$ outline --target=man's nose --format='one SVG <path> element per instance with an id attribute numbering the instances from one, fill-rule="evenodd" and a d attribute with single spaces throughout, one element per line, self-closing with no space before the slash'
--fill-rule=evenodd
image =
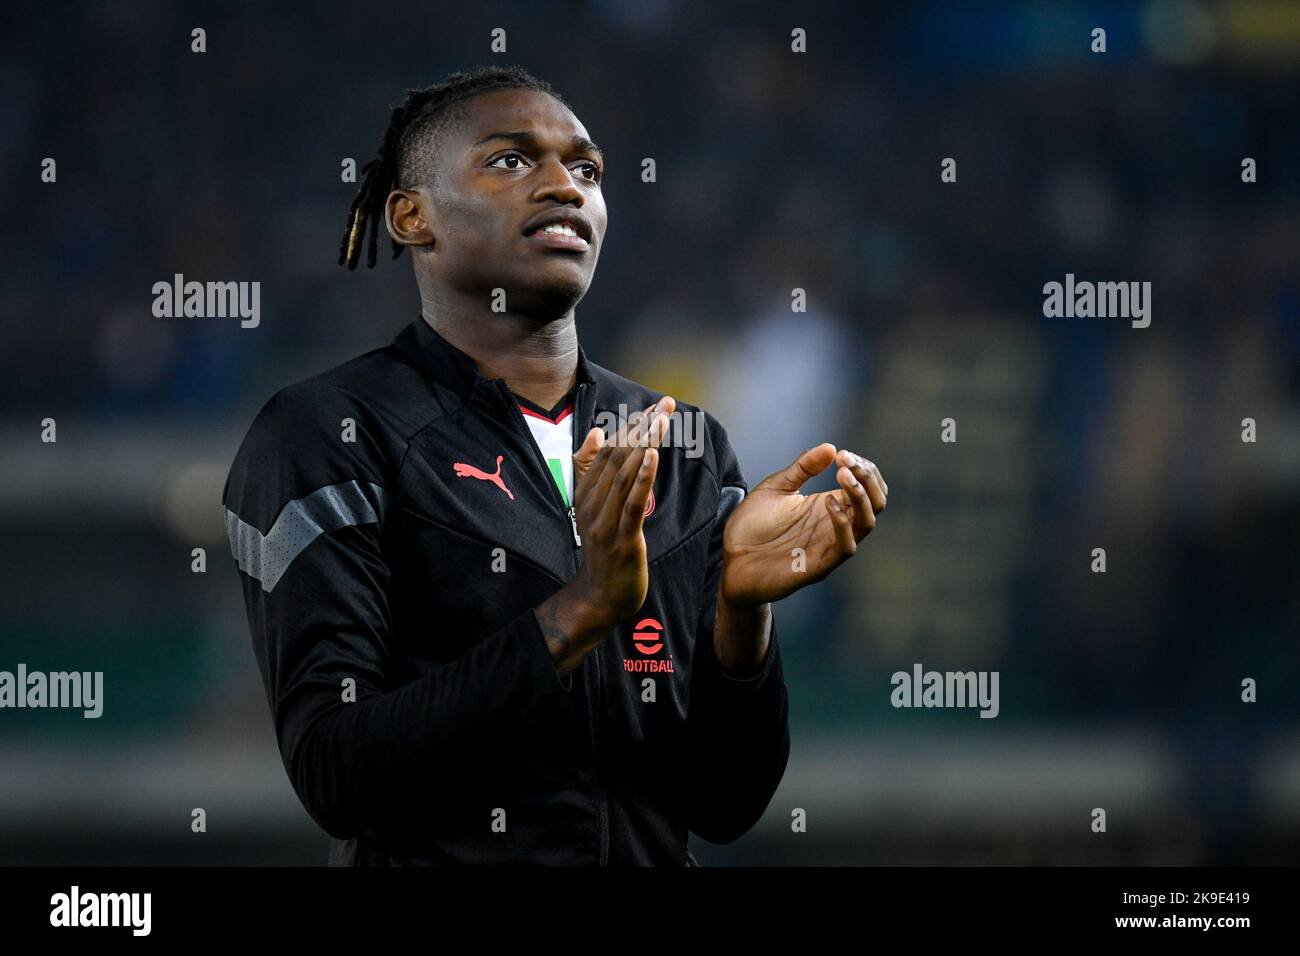
<path id="1" fill-rule="evenodd" d="M 581 206 L 584 200 L 582 192 L 573 181 L 573 174 L 558 158 L 552 158 L 543 162 L 537 172 L 536 185 L 533 198 L 538 199 L 552 198 L 560 202 L 571 203 Z"/>

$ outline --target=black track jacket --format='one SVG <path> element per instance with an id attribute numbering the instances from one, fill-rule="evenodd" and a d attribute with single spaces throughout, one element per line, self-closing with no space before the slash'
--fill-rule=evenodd
<path id="1" fill-rule="evenodd" d="M 300 801 L 331 839 L 330 865 L 697 865 L 688 848 L 688 830 L 713 843 L 733 842 L 760 819 L 784 773 L 789 753 L 787 694 L 775 629 L 760 673 L 744 681 L 723 672 L 711 645 L 724 523 L 748 489 L 724 429 L 709 413 L 697 458 L 680 441 L 662 450 L 645 530 L 650 587 L 645 603 L 563 680 L 556 673 L 533 610 L 578 572 L 580 533 L 504 379 L 483 379 L 474 361 L 418 318 L 385 346 L 276 393 L 259 412 L 237 454 L 224 489 L 225 519 L 283 762 Z M 662 395 L 588 361 L 580 348 L 573 442 L 578 447 L 599 411 L 627 414 L 652 404 Z M 493 474 L 500 456 L 499 481 L 479 479 L 457 463 Z M 679 402 L 682 415 L 701 410 Z"/>

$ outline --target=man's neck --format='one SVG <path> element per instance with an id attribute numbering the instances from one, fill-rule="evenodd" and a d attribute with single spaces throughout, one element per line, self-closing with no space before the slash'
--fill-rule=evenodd
<path id="1" fill-rule="evenodd" d="M 504 378 L 511 391 L 546 409 L 552 408 L 575 385 L 578 354 L 578 342 L 573 314 L 546 322 L 508 313 L 458 315 L 444 308 L 435 311 L 426 306 L 423 319 L 447 341 L 474 359 L 482 375 L 487 379 Z"/>

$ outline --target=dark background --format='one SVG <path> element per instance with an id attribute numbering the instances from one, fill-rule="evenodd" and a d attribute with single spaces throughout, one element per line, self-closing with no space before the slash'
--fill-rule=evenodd
<path id="1" fill-rule="evenodd" d="M 1300 849 L 1300 574 L 1300 208 L 1297 203 L 1299 4 L 1265 2 L 804 4 L 367 2 L 269 10 L 260 5 L 64 4 L 8 9 L 0 77 L 6 217 L 0 297 L 0 669 L 105 671 L 105 712 L 0 710 L 0 863 L 324 863 L 326 840 L 296 800 L 280 764 L 221 519 L 221 485 L 252 414 L 278 388 L 386 342 L 420 310 L 408 258 L 349 273 L 334 264 L 354 185 L 339 180 L 342 159 L 367 162 L 402 91 L 483 62 L 519 63 L 553 83 L 606 152 L 610 228 L 594 286 L 577 311 L 581 341 L 593 360 L 713 412 L 727 426 L 751 485 L 823 440 L 874 459 L 891 485 L 890 510 L 850 564 L 778 606 L 791 704 L 792 762 L 764 820 L 730 847 L 691 842 L 702 863 L 1293 864 Z M 891 708 L 889 675 L 916 662 L 935 670 L 999 670 L 1001 714 Z M 244 330 L 237 319 L 154 318 L 151 287 L 178 272 L 197 280 L 261 281 L 261 326 Z M 1042 286 L 1070 272 L 1083 280 L 1152 282 L 1152 323 L 1042 316 Z M 40 442 L 42 418 L 58 420 L 58 444 Z M 958 159 L 958 183 L 940 182 L 942 158 Z M 208 833 L 190 832 L 191 808 L 207 809 Z M 1091 833 L 1091 808 L 1107 809 L 1108 833 Z M 1108 573 L 1090 573 L 1092 548 L 1106 548 Z M 1242 678 L 1259 681 L 1259 702 L 1240 701 Z M 207 548 L 208 572 L 191 572 L 191 548 Z M 1107 53 L 1089 52 L 1093 27 L 1107 29 Z M 808 811 L 808 833 L 789 832 L 794 807 Z M 44 156 L 58 160 L 56 184 L 39 181 Z M 507 54 L 489 52 L 493 28 L 507 30 Z M 658 182 L 640 182 L 641 158 L 656 159 Z M 808 53 L 790 52 L 792 28 L 806 29 Z M 808 312 L 790 311 L 791 288 L 807 290 Z M 938 440 L 945 417 L 958 420 L 956 444 Z M 207 53 L 190 52 L 192 28 L 207 30 Z M 1240 181 L 1245 156 L 1258 161 L 1258 183 Z M 1244 417 L 1258 422 L 1258 442 L 1240 441 Z"/>

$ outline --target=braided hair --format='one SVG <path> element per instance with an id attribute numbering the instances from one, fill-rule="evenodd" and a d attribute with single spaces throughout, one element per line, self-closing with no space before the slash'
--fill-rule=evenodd
<path id="1" fill-rule="evenodd" d="M 517 66 L 481 67 L 451 74 L 446 80 L 423 89 L 408 89 L 403 103 L 393 108 L 376 157 L 363 165 L 361 182 L 348 210 L 348 219 L 340 247 L 338 263 L 354 271 L 360 258 L 361 247 L 369 230 L 367 265 L 372 269 L 376 263 L 378 235 L 384 221 L 387 198 L 394 189 L 407 188 L 414 182 L 431 183 L 435 173 L 433 143 L 450 122 L 462 115 L 465 101 L 478 94 L 505 89 L 527 89 L 545 93 L 569 106 L 550 85 Z M 392 239 L 393 260 L 401 254 L 403 246 Z"/>

